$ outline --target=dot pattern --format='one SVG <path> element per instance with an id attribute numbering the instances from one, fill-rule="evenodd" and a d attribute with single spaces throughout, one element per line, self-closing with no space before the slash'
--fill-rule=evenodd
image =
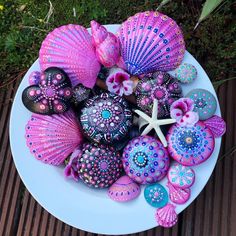
<path id="1" fill-rule="evenodd" d="M 68 77 L 64 71 L 58 68 L 54 67 L 53 68 L 49 68 L 42 74 L 38 85 L 32 85 L 28 87 L 23 91 L 22 98 L 23 103 L 30 111 L 35 113 L 47 115 L 56 114 L 62 113 L 66 111 L 70 108 L 70 103 L 72 96 L 72 92 L 71 83 Z"/>
<path id="2" fill-rule="evenodd" d="M 171 157 L 181 164 L 188 166 L 193 166 L 201 163 L 208 159 L 211 155 L 214 149 L 215 142 L 214 137 L 211 131 L 206 126 L 203 122 L 199 121 L 194 126 L 188 127 L 183 127 L 177 124 L 172 125 L 167 134 L 168 150 Z"/>
<path id="3" fill-rule="evenodd" d="M 169 158 L 167 150 L 162 146 L 161 142 L 152 137 L 144 135 L 146 136 L 140 136 L 131 140 L 125 148 L 123 152 L 122 160 L 124 169 L 127 175 L 132 179 L 138 183 L 144 184 L 149 183 L 153 183 L 160 180 L 166 176 L 169 165 Z"/>
<path id="4" fill-rule="evenodd" d="M 137 104 L 140 109 L 144 111 L 148 114 L 151 115 L 153 104 L 153 100 L 157 98 L 159 104 L 158 109 L 158 118 L 167 117 L 170 113 L 170 105 L 176 100 L 182 97 L 182 91 L 181 87 L 176 79 L 172 77 L 167 73 L 161 72 L 154 72 L 156 73 L 150 74 L 138 82 L 135 93 L 137 100 Z"/>
<path id="5" fill-rule="evenodd" d="M 161 185 L 157 183 L 155 184 L 149 185 L 145 187 L 144 194 L 145 200 L 152 206 L 156 208 L 160 208 L 165 206 L 168 202 L 168 193 L 166 189 Z"/>
<path id="6" fill-rule="evenodd" d="M 120 154 L 115 151 L 113 147 L 97 144 L 85 144 L 82 151 L 83 153 L 79 160 L 79 164 L 80 168 L 79 173 L 80 177 L 84 183 L 91 187 L 100 188 L 105 188 L 110 186 L 121 176 L 122 170 L 122 163 L 120 159 Z"/>
<path id="7" fill-rule="evenodd" d="M 132 125 L 132 113 L 127 104 L 125 100 L 121 97 L 114 94 L 107 93 L 103 93 L 100 95 L 98 95 L 86 101 L 85 107 L 82 111 L 80 119 L 82 126 L 84 132 L 87 137 L 93 141 L 100 143 L 111 143 L 119 141 L 125 137 L 128 133 L 129 129 Z"/>
<path id="8" fill-rule="evenodd" d="M 194 111 L 197 112 L 198 112 L 200 121 L 201 120 L 205 120 L 213 116 L 216 110 L 217 106 L 216 98 L 215 98 L 213 94 L 208 91 L 204 89 L 193 89 L 195 90 L 191 90 L 186 96 L 194 101 Z"/>
<path id="9" fill-rule="evenodd" d="M 78 85 L 73 88 L 73 98 L 72 100 L 75 105 L 77 105 L 83 101 L 89 98 L 89 96 L 91 92 L 91 90 L 85 87 L 81 84 Z"/>
<path id="10" fill-rule="evenodd" d="M 177 68 L 175 72 L 175 76 L 178 80 L 179 81 L 182 83 L 190 83 L 194 81 L 197 77 L 197 69 L 191 64 L 188 63 L 184 63 L 182 64 Z"/>
<path id="11" fill-rule="evenodd" d="M 184 166 L 180 164 L 176 163 L 177 164 L 172 165 L 169 170 L 167 176 L 170 183 L 174 186 L 180 188 L 187 188 L 193 185 L 193 184 L 195 180 L 195 174 L 193 170 L 189 167 Z"/>

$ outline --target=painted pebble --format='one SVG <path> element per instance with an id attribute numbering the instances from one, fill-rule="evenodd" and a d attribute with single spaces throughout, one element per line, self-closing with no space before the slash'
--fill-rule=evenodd
<path id="1" fill-rule="evenodd" d="M 91 187 L 100 188 L 105 188 L 110 186 L 121 176 L 122 170 L 122 163 L 120 159 L 120 154 L 114 150 L 114 148 L 110 146 L 101 145 L 96 143 L 94 144 L 85 144 L 82 151 L 82 155 L 79 160 L 79 164 L 80 168 L 79 173 L 80 177 L 84 183 Z"/>
<path id="2" fill-rule="evenodd" d="M 216 99 L 212 93 L 204 89 L 193 89 L 195 90 L 191 90 L 186 96 L 194 101 L 194 111 L 197 112 L 198 112 L 200 121 L 201 120 L 205 120 L 213 116 L 215 112 L 217 107 L 217 103 Z"/>
<path id="3" fill-rule="evenodd" d="M 132 179 L 127 176 L 122 176 L 114 183 L 112 185 L 109 189 L 108 192 L 108 196 L 113 200 L 119 202 L 126 202 L 135 199 L 139 195 L 141 190 L 139 185 L 132 180 Z"/>
<path id="4" fill-rule="evenodd" d="M 84 133 L 89 139 L 95 142 L 100 143 L 106 143 L 110 144 L 122 140 L 126 136 L 129 130 L 132 125 L 132 113 L 128 106 L 127 102 L 121 97 L 117 95 L 109 93 L 103 93 L 100 95 L 95 96 L 92 98 L 87 100 L 85 104 L 85 108 L 82 109 L 82 113 L 80 119 Z"/>
<path id="5" fill-rule="evenodd" d="M 215 140 L 213 135 L 211 131 L 206 126 L 203 122 L 199 121 L 194 125 L 190 127 L 183 127 L 177 124 L 172 125 L 168 132 L 166 137 L 168 144 L 168 150 L 171 157 L 178 162 L 183 165 L 188 166 L 193 166 L 201 163 L 207 160 L 211 155 L 214 149 L 215 144 Z"/>
<path id="6" fill-rule="evenodd" d="M 175 71 L 175 76 L 178 80 L 179 81 L 182 83 L 190 83 L 194 81 L 197 77 L 197 70 L 192 64 L 186 63 L 184 63 L 180 65 Z"/>
<path id="7" fill-rule="evenodd" d="M 145 187 L 144 194 L 145 200 L 152 206 L 156 208 L 160 208 L 165 206 L 168 202 L 168 194 L 166 190 L 161 184 L 156 183 L 154 184 L 148 185 Z"/>
<path id="8" fill-rule="evenodd" d="M 78 85 L 73 88 L 73 97 L 72 102 L 76 105 L 77 105 L 87 99 L 88 99 L 91 92 L 91 89 L 85 87 L 81 84 Z"/>
<path id="9" fill-rule="evenodd" d="M 166 176 L 169 165 L 169 156 L 167 151 L 161 143 L 161 142 L 154 138 L 146 135 L 140 136 L 131 140 L 125 148 L 123 152 L 122 160 L 124 169 L 127 175 L 136 182 L 142 184 L 153 183 L 160 180 Z"/>
<path id="10" fill-rule="evenodd" d="M 178 188 L 182 188 L 182 189 L 191 187 L 193 184 L 195 180 L 195 174 L 193 170 L 189 167 L 184 166 L 180 164 L 176 163 L 177 164 L 172 165 L 168 171 L 167 177 L 170 183 L 174 186 Z"/>
<path id="11" fill-rule="evenodd" d="M 34 113 L 45 115 L 58 114 L 62 113 L 66 111 L 70 108 L 70 103 L 72 96 L 72 92 L 71 83 L 66 73 L 62 70 L 58 68 L 54 67 L 50 67 L 44 71 L 40 78 L 40 82 L 36 85 L 32 85 L 28 87 L 23 91 L 22 95 L 22 99 L 23 103 L 27 109 Z"/>

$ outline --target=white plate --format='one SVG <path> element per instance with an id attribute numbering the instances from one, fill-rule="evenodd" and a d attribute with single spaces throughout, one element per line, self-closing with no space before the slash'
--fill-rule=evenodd
<path id="1" fill-rule="evenodd" d="M 26 145 L 25 138 L 25 125 L 30 118 L 31 114 L 22 104 L 21 95 L 24 88 L 28 86 L 28 77 L 31 72 L 35 70 L 39 70 L 39 64 L 38 60 L 29 69 L 19 87 L 15 97 L 11 113 L 10 122 L 10 140 L 11 148 L 15 164 L 19 174 L 26 187 L 39 204 L 58 219 L 74 227 L 87 231 L 102 234 L 125 234 L 143 231 L 157 226 L 154 216 L 156 209 L 148 205 L 145 200 L 143 194 L 143 188 L 139 197 L 132 202 L 122 203 L 118 203 L 111 200 L 107 197 L 106 190 L 99 190 L 89 188 L 82 183 L 77 183 L 71 180 L 66 180 L 63 176 L 63 169 L 44 164 L 33 157 Z M 178 205 L 176 209 L 178 214 L 182 211 L 197 197 L 204 187 L 212 173 L 216 163 L 220 149 L 221 139 L 217 138 L 216 145 L 213 154 L 207 161 L 193 168 L 196 174 L 196 182 L 191 188 L 192 193 L 190 198 L 185 205 Z M 203 69 L 190 53 L 185 53 L 184 61 L 192 64 L 197 68 L 198 74 L 198 78 L 192 84 L 182 86 L 184 95 L 190 90 L 194 88 L 203 88 L 209 90 L 216 96 L 214 89 L 207 75 Z M 120 25 L 106 25 L 107 29 L 112 32 L 116 32 Z M 215 114 L 220 115 L 219 103 Z M 165 185 L 167 181 L 166 178 L 159 183 Z"/>

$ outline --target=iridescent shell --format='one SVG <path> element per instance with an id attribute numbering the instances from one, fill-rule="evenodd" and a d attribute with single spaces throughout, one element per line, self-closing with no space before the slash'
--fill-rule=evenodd
<path id="1" fill-rule="evenodd" d="M 202 122 L 211 130 L 211 131 L 213 134 L 215 138 L 223 136 L 226 131 L 226 122 L 220 117 L 216 115 L 215 115 L 210 118 Z"/>
<path id="2" fill-rule="evenodd" d="M 176 207 L 173 204 L 169 203 L 167 205 L 162 208 L 157 209 L 155 216 L 157 221 L 158 225 L 168 228 L 173 226 L 177 223 L 178 219 L 178 216 L 175 210 Z"/>
<path id="3" fill-rule="evenodd" d="M 42 43 L 39 53 L 39 59 L 41 70 L 45 70 L 49 67 L 58 67 L 63 69 L 68 75 L 70 79 L 73 87 L 80 83 L 84 85 L 85 87 L 92 88 L 95 84 L 97 76 L 100 70 L 100 64 L 97 59 L 95 51 L 95 48 L 92 43 L 92 37 L 84 27 L 78 25 L 68 24 L 55 29 L 49 33 Z"/>
<path id="4" fill-rule="evenodd" d="M 169 196 L 171 201 L 177 204 L 182 204 L 186 203 L 189 199 L 191 195 L 191 190 L 190 188 L 186 188 L 182 189 L 174 186 L 168 182 L 167 185 L 167 186 L 169 189 Z"/>
<path id="5" fill-rule="evenodd" d="M 32 71 L 34 72 L 30 72 L 32 73 L 30 74 L 28 79 L 29 85 L 35 85 L 39 83 L 41 75 L 41 72 L 39 71 Z"/>
<path id="6" fill-rule="evenodd" d="M 37 159 L 49 164 L 58 165 L 62 163 L 83 141 L 83 137 L 78 123 L 74 113 L 72 111 L 68 111 L 63 114 L 49 116 L 33 114 L 28 122 L 26 126 L 26 131 L 25 136 L 27 145 L 31 152 Z"/>
<path id="7" fill-rule="evenodd" d="M 176 23 L 176 22 L 167 16 L 158 12 L 150 11 L 142 12 L 130 17 L 124 22 L 122 24 L 117 33 L 121 47 L 121 55 L 126 66 L 127 71 L 131 74 L 135 75 L 144 74 L 157 71 L 168 71 L 173 70 L 179 66 L 183 59 L 185 51 L 185 42 L 180 27 Z"/>
<path id="8" fill-rule="evenodd" d="M 135 199 L 139 195 L 141 190 L 139 185 L 135 183 L 132 179 L 127 176 L 123 176 L 117 180 L 109 189 L 108 192 L 108 196 L 113 200 L 119 202 L 126 202 Z"/>
<path id="9" fill-rule="evenodd" d="M 91 28 L 93 40 L 93 45 L 95 46 L 96 50 L 96 54 L 99 61 L 102 64 L 106 67 L 111 67 L 115 65 L 118 61 L 120 57 L 119 49 L 119 42 L 116 36 L 112 33 L 107 31 L 105 27 L 93 20 L 92 22 L 91 20 Z"/>

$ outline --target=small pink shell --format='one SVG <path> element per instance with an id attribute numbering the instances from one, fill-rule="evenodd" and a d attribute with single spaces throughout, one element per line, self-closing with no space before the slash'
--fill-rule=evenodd
<path id="1" fill-rule="evenodd" d="M 168 228 L 173 226 L 177 223 L 178 219 L 178 216 L 175 210 L 175 206 L 170 203 L 167 204 L 167 205 L 162 208 L 157 209 L 155 216 L 156 218 L 157 223 L 161 226 L 166 227 Z"/>
<path id="2" fill-rule="evenodd" d="M 34 71 L 29 75 L 28 82 L 29 80 L 29 85 L 37 85 L 39 83 L 40 79 L 40 78 L 42 74 L 40 71 Z"/>
<path id="3" fill-rule="evenodd" d="M 58 165 L 62 163 L 75 149 L 77 147 L 82 144 L 83 138 L 80 128 L 75 115 L 73 111 L 69 111 L 62 114 L 48 116 L 44 115 L 33 114 L 27 124 L 25 128 L 26 132 L 25 135 L 27 146 L 29 147 L 30 151 L 37 159 L 49 164 Z"/>
<path id="4" fill-rule="evenodd" d="M 42 43 L 39 53 L 39 57 L 40 67 L 43 71 L 49 67 L 58 67 L 64 70 L 68 75 L 72 83 L 72 86 L 75 86 L 80 83 L 84 85 L 85 87 L 92 88 L 95 84 L 97 76 L 100 70 L 100 65 L 97 59 L 96 55 L 95 48 L 92 43 L 92 37 L 84 27 L 78 25 L 68 24 L 55 29 L 49 33 Z"/>
<path id="5" fill-rule="evenodd" d="M 108 34 L 108 33 L 107 29 L 103 26 L 101 25 L 97 22 L 93 20 L 90 22 L 92 35 L 93 44 L 95 47 L 100 44 L 104 41 Z"/>
<path id="6" fill-rule="evenodd" d="M 141 190 L 140 189 L 139 185 L 127 176 L 123 176 L 117 180 L 109 189 L 108 192 L 108 196 L 113 200 L 119 202 L 124 202 L 129 201 L 134 199 L 139 195 Z"/>
<path id="7" fill-rule="evenodd" d="M 212 131 L 212 133 L 215 138 L 223 136 L 226 131 L 226 122 L 220 117 L 216 115 L 213 115 L 212 117 L 202 122 Z"/>
<path id="8" fill-rule="evenodd" d="M 169 196 L 171 201 L 177 204 L 183 204 L 188 201 L 191 195 L 191 190 L 190 188 L 186 188 L 184 189 L 178 188 L 174 186 L 168 182 L 167 185 L 167 186 L 169 189 Z"/>

